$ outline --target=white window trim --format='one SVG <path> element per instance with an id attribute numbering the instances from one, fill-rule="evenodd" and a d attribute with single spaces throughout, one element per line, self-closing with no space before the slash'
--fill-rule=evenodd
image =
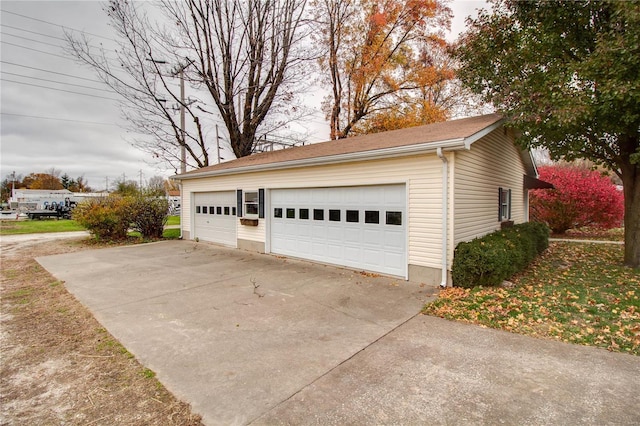
<path id="1" fill-rule="evenodd" d="M 508 188 L 499 188 L 500 193 L 499 194 L 499 212 L 500 212 L 499 216 L 500 222 L 508 221 L 511 220 L 511 195 L 512 191 Z M 506 214 L 504 213 L 506 208 Z"/>
<path id="2" fill-rule="evenodd" d="M 258 218 L 259 214 L 259 192 L 256 188 L 256 190 L 243 190 L 243 216 L 247 218 Z M 247 194 L 255 194 L 255 202 L 253 201 L 247 202 Z M 248 207 L 250 205 L 255 205 L 255 213 L 250 213 Z"/>

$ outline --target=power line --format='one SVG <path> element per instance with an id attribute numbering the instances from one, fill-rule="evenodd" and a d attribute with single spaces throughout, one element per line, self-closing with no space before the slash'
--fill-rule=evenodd
<path id="1" fill-rule="evenodd" d="M 21 114 L 9 113 L 4 112 L 0 112 L 1 115 L 14 116 L 27 118 L 40 119 L 60 121 L 71 122 L 96 125 L 105 125 L 119 127 L 121 127 L 114 123 L 98 122 L 78 120 L 60 118 L 52 117 L 37 116 Z"/>
<path id="2" fill-rule="evenodd" d="M 28 66 L 8 61 L 0 60 L 0 63 L 30 69 L 47 73 L 55 74 L 87 81 L 103 84 L 109 86 L 104 81 L 92 79 L 59 72 L 35 67 Z M 105 91 L 114 93 L 112 90 L 98 89 L 93 89 L 95 90 Z M 178 85 L 168 82 L 167 81 L 167 85 L 172 86 L 176 86 Z M 118 69 L 117 72 L 122 73 L 126 73 Z M 24 76 L 22 77 L 33 78 L 35 77 L 31 77 Z M 70 83 L 60 83 L 63 84 L 72 84 Z M 7 74 L 12 74 L 7 72 L 3 72 Z"/>
<path id="3" fill-rule="evenodd" d="M 9 25 L 3 24 L 3 28 L 7 28 L 24 32 L 41 36 L 58 40 L 66 42 L 69 40 L 61 37 L 57 37 L 53 35 L 43 33 L 13 26 Z M 105 48 L 104 46 L 97 46 L 89 44 L 90 47 L 107 50 L 107 51 L 116 52 L 116 50 L 112 49 Z M 12 35 L 18 37 L 17 35 L 6 33 L 8 35 Z"/>
<path id="4" fill-rule="evenodd" d="M 20 45 L 13 43 L 7 42 L 3 40 L 2 39 L 1 43 L 29 50 L 49 55 L 58 57 L 69 60 L 73 60 L 70 57 L 61 55 L 36 49 Z"/>
<path id="5" fill-rule="evenodd" d="M 9 42 L 3 40 L 1 43 L 37 52 L 58 57 L 69 60 L 75 60 L 70 56 L 66 56 L 60 55 L 53 53 L 36 49 L 30 47 L 24 46 Z M 118 61 L 120 59 L 104 55 L 106 56 L 104 57 L 113 61 L 114 60 Z M 56 45 L 48 43 L 44 43 L 61 49 L 65 48 L 62 46 Z"/>
<path id="6" fill-rule="evenodd" d="M 65 47 L 57 44 L 49 43 L 29 38 L 7 33 L 3 33 L 2 35 L 15 37 L 20 39 L 25 40 L 32 42 L 39 43 L 49 46 L 56 47 L 64 51 Z M 62 56 L 48 52 L 38 50 L 28 47 L 3 41 L 3 43 L 35 51 L 65 58 L 66 59 L 73 59 L 71 58 Z M 104 57 L 112 61 L 118 61 L 119 59 L 115 57 L 111 56 L 104 55 Z M 94 48 L 100 49 L 99 47 L 90 46 Z M 109 50 L 111 49 L 104 49 Z M 116 52 L 112 50 L 111 50 L 111 51 Z"/>
<path id="7" fill-rule="evenodd" d="M 37 40 L 30 38 L 17 35 L 4 32 L 2 32 L 3 37 L 4 36 L 8 36 L 17 38 L 37 43 L 45 44 L 46 45 L 61 48 L 63 47 L 59 45 L 38 40 Z"/>
<path id="8" fill-rule="evenodd" d="M 3 28 L 8 28 L 33 34 L 34 34 L 63 41 L 66 41 L 66 39 L 59 37 L 30 30 L 29 30 L 22 28 L 9 25 L 3 24 Z"/>
<path id="9" fill-rule="evenodd" d="M 103 84 L 109 86 L 109 84 L 103 81 L 99 80 L 82 77 L 50 70 L 34 67 L 24 65 L 2 60 L 0 60 L 0 63 L 11 65 L 24 68 L 30 69 L 52 74 L 61 75 L 69 77 L 83 80 Z M 124 70 L 114 70 L 113 73 L 127 74 Z M 176 84 L 166 83 L 170 85 L 176 86 Z M 105 90 L 103 89 L 94 89 L 97 90 Z M 30 76 L 26 78 L 31 78 Z M 108 89 L 104 91 L 109 91 Z"/>
<path id="10" fill-rule="evenodd" d="M 119 102 L 119 100 L 117 99 L 96 95 L 78 92 L 61 89 L 54 88 L 28 83 L 12 80 L 0 78 L 1 81 L 4 81 L 19 84 L 47 89 L 52 90 L 69 93 L 81 95 L 91 97 L 104 99 Z"/>
<path id="11" fill-rule="evenodd" d="M 96 34 L 81 30 L 76 29 L 40 19 L 31 17 L 21 14 L 4 10 L 3 8 L 0 12 L 14 15 L 62 28 L 64 30 L 69 30 L 84 34 L 85 34 L 111 41 L 118 44 L 118 41 L 114 39 Z M 8 42 L 2 41 L 2 43 L 25 49 L 58 57 L 65 59 L 74 59 L 67 56 L 63 56 L 48 52 L 20 45 Z M 60 40 L 67 41 L 66 39 L 48 35 L 11 26 L 3 25 L 7 27 L 45 36 L 55 38 Z M 98 49 L 103 49 L 112 52 L 117 53 L 117 51 L 113 49 L 109 49 L 99 46 L 88 44 L 88 46 Z M 114 61 L 120 61 L 118 57 L 104 56 L 108 59 Z M 32 40 L 36 42 L 43 43 L 36 40 Z M 55 46 L 62 49 L 62 46 Z"/>
<path id="12" fill-rule="evenodd" d="M 34 77 L 3 71 L 2 74 L 4 74 L 16 76 L 31 79 L 49 82 L 66 85 L 95 90 L 111 93 L 116 93 L 111 90 L 96 88 L 94 87 L 76 84 L 63 82 L 47 79 Z"/>
<path id="13" fill-rule="evenodd" d="M 104 36 L 91 33 L 73 28 L 65 26 L 55 23 L 36 18 L 13 12 L 2 9 L 1 12 L 13 15 L 22 17 L 23 18 L 32 20 L 59 27 L 64 29 L 73 31 L 93 36 L 112 41 L 116 41 L 115 40 Z"/>
<path id="14" fill-rule="evenodd" d="M 54 74 L 61 75 L 78 79 L 94 82 L 105 84 L 103 81 L 82 77 L 54 71 L 38 68 L 1 60 L 0 59 L 0 63 L 2 63 L 19 67 L 35 70 Z"/>

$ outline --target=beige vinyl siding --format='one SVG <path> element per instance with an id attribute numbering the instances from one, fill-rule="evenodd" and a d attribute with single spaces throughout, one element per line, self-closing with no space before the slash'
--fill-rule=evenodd
<path id="1" fill-rule="evenodd" d="M 408 218 L 408 263 L 415 265 L 439 268 L 441 261 L 441 161 L 434 155 L 418 155 L 407 157 L 355 162 L 331 165 L 303 167 L 290 169 L 247 173 L 189 180 L 183 180 L 184 198 L 182 208 L 185 219 L 183 227 L 185 231 L 190 231 L 192 226 L 191 201 L 190 193 L 203 191 L 250 190 L 261 188 L 274 189 L 313 187 L 327 187 L 406 183 L 408 196 Z M 249 227 L 238 224 L 238 238 L 266 243 L 266 220 L 260 220 L 258 227 Z"/>
<path id="2" fill-rule="evenodd" d="M 264 219 L 260 219 L 258 222 L 258 226 L 246 226 L 240 225 L 238 220 L 237 231 L 238 239 L 254 241 L 261 242 L 265 242 L 266 228 Z M 266 215 L 269 212 L 265 212 Z"/>
<path id="3" fill-rule="evenodd" d="M 258 226 L 244 226 L 240 224 L 239 219 L 237 225 L 237 238 L 243 240 L 255 241 L 260 242 L 265 242 L 265 219 L 260 219 L 258 222 Z M 228 188 L 236 191 L 237 189 L 241 189 L 244 191 L 257 191 L 265 186 L 256 186 L 257 184 L 246 186 L 241 185 L 236 188 Z M 257 218 L 257 216 L 247 216 L 245 211 L 244 213 L 244 217 Z M 266 215 L 268 212 L 264 211 Z M 244 211 L 244 204 L 243 209 Z"/>
<path id="4" fill-rule="evenodd" d="M 519 150 L 513 143 L 513 139 L 505 135 L 503 129 L 497 129 L 482 139 L 472 144 L 470 151 L 456 151 L 455 166 L 454 237 L 455 245 L 462 241 L 467 241 L 499 229 L 500 225 L 498 218 L 498 188 L 511 189 L 511 219 L 516 223 L 525 222 L 523 178 L 525 170 Z"/>

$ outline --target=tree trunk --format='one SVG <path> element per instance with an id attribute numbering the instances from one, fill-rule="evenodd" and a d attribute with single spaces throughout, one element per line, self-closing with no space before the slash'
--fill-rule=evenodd
<path id="1" fill-rule="evenodd" d="M 640 268 L 640 167 L 633 165 L 628 169 L 629 173 L 624 173 L 628 170 L 623 170 L 622 178 L 624 187 L 625 219 L 624 217 L 625 233 L 625 241 L 624 264 L 631 267 Z"/>
<path id="2" fill-rule="evenodd" d="M 236 133 L 237 141 L 232 146 L 235 154 L 237 158 L 239 158 L 251 155 L 253 152 L 253 148 L 255 141 L 255 132 L 249 130 L 243 133 Z"/>

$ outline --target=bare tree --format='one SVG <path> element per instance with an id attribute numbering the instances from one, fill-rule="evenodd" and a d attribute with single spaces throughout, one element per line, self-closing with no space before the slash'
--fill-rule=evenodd
<path id="1" fill-rule="evenodd" d="M 237 157 L 249 155 L 252 151 L 258 130 L 273 107 L 281 108 L 294 99 L 292 89 L 306 77 L 300 70 L 310 57 L 305 48 L 304 11 L 306 0 L 253 0 L 249 1 L 205 0 L 190 0 L 184 8 L 181 3 L 166 1 L 167 9 L 173 12 L 172 17 L 179 21 L 189 15 L 194 31 L 184 33 L 190 37 L 185 42 L 196 57 L 197 78 L 201 78 L 219 111 L 229 133 L 232 148 Z"/>
<path id="2" fill-rule="evenodd" d="M 110 0 L 105 9 L 120 40 L 114 57 L 105 49 L 96 50 L 89 40 L 67 35 L 71 52 L 81 61 L 94 69 L 102 80 L 121 96 L 122 109 L 131 128 L 149 137 L 136 140 L 134 144 L 158 160 L 169 163 L 177 170 L 180 163 L 180 149 L 185 148 L 189 167 L 203 167 L 210 164 L 210 145 L 215 146 L 214 136 L 209 137 L 216 117 L 224 123 L 231 147 L 237 158 L 251 154 L 257 137 L 284 125 L 289 120 L 297 118 L 306 111 L 295 103 L 300 83 L 306 80 L 305 65 L 310 56 L 305 46 L 304 19 L 306 0 L 188 0 L 181 2 L 162 0 L 157 5 L 165 20 L 150 19 L 149 4 L 118 0 Z M 188 83 L 197 96 L 185 99 L 180 93 L 177 76 Z M 180 107 L 190 123 L 183 127 L 174 110 Z"/>
<path id="3" fill-rule="evenodd" d="M 148 179 L 147 185 L 146 189 L 147 193 L 159 196 L 162 196 L 166 194 L 166 187 L 165 189 L 166 182 L 165 178 L 161 176 L 153 176 Z"/>

